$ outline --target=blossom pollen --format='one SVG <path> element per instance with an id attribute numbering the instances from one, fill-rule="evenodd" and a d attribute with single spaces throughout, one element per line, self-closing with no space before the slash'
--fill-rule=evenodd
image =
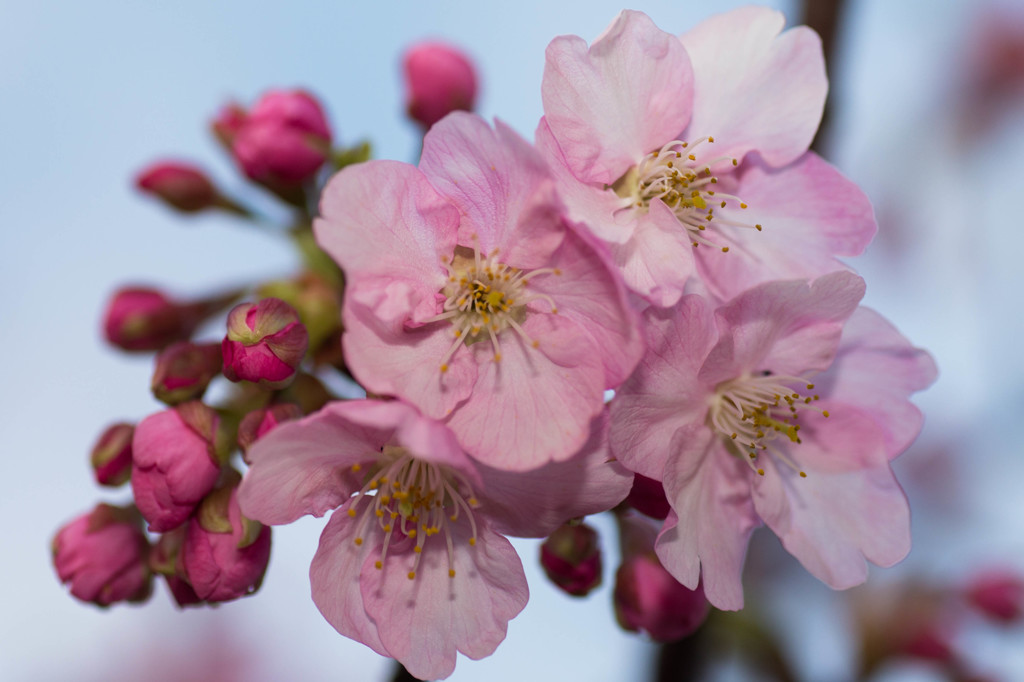
<path id="1" fill-rule="evenodd" d="M 704 160 L 693 151 L 703 143 L 714 143 L 714 137 L 708 136 L 692 142 L 673 140 L 647 155 L 609 188 L 630 202 L 624 207 L 647 211 L 651 201 L 660 199 L 673 213 L 689 234 L 693 246 L 714 246 L 726 254 L 731 249 L 718 243 L 726 237 L 720 226 L 762 229 L 761 224 L 753 225 L 724 219 L 715 213 L 714 205 L 725 209 L 731 202 L 745 210 L 749 206 L 738 197 L 714 191 L 712 186 L 719 183 L 712 169 L 727 161 L 738 167 L 738 159 L 722 156 Z M 689 150 L 685 156 L 683 150 Z M 708 236 L 714 232 L 714 238 Z"/>
<path id="2" fill-rule="evenodd" d="M 364 486 L 355 494 L 348 516 L 358 516 L 354 544 L 360 547 L 369 524 L 375 523 L 384 534 L 380 557 L 374 564 L 377 569 L 383 568 L 391 542 L 402 537 L 415 540 L 413 564 L 407 575 L 414 580 L 427 539 L 443 533 L 447 549 L 449 575 L 454 577 L 454 547 L 450 524 L 459 522 L 462 515 L 467 518 L 472 533 L 467 544 L 476 545 L 477 528 L 474 512 L 479 503 L 470 483 L 459 473 L 446 466 L 417 459 L 402 447 L 386 445 L 378 455 L 377 462 L 368 465 Z"/>
<path id="3" fill-rule="evenodd" d="M 447 281 L 440 293 L 444 298 L 441 312 L 423 323 L 450 321 L 453 327 L 454 340 L 440 363 L 441 374 L 447 372 L 450 360 L 460 348 L 480 341 L 489 340 L 493 350 L 493 361 L 497 363 L 502 359 L 499 337 L 509 327 L 532 348 L 538 348 L 541 342 L 530 337 L 521 325 L 528 315 L 540 312 L 528 307 L 531 302 L 539 300 L 549 306 L 551 315 L 558 312 L 555 302 L 547 295 L 530 291 L 528 285 L 532 278 L 545 275 L 559 276 L 563 273 L 557 268 L 542 268 L 526 271 L 509 266 L 498 260 L 498 248 L 486 254 L 481 253 L 477 239 L 474 235 L 472 248 L 458 246 L 450 258 L 441 258 L 447 274 Z"/>

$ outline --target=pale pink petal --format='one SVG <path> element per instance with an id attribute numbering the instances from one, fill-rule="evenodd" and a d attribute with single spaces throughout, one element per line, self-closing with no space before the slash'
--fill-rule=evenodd
<path id="1" fill-rule="evenodd" d="M 727 208 L 716 208 L 717 219 L 764 227 L 761 231 L 740 227 L 720 226 L 726 241 L 731 245 L 728 253 L 710 249 L 698 249 L 697 262 L 702 278 L 718 298 L 728 299 L 757 284 L 774 279 L 813 278 L 830 272 L 848 269 L 837 257 L 860 255 L 876 233 L 877 227 L 869 200 L 859 188 L 814 153 L 807 153 L 790 165 L 776 170 L 770 169 L 754 157 L 745 162 L 737 176 L 721 178 L 722 191 L 739 196 L 750 207 L 744 211 L 731 202 Z"/>
<path id="2" fill-rule="evenodd" d="M 807 150 L 820 122 L 828 87 L 820 38 L 810 28 L 798 27 L 780 34 L 786 20 L 780 11 L 762 7 L 747 7 L 706 19 L 680 38 L 693 64 L 694 82 L 693 116 L 686 134 L 690 139 L 710 135 L 716 138 L 716 152 L 740 159 L 749 151 L 759 151 L 768 164 L 778 166 L 788 163 Z"/>
<path id="3" fill-rule="evenodd" d="M 564 462 L 555 462 L 527 472 L 507 472 L 480 465 L 484 485 L 481 512 L 486 513 L 496 531 L 502 534 L 523 537 L 544 537 L 570 519 L 606 511 L 624 500 L 632 485 L 633 475 L 611 459 L 607 446 L 607 412 L 593 421 L 591 438 L 574 457 Z"/>
<path id="4" fill-rule="evenodd" d="M 380 537 L 370 536 L 369 541 L 357 546 L 354 541 L 359 526 L 358 519 L 349 518 L 346 505 L 332 515 L 321 536 L 318 548 L 310 567 L 310 579 L 313 601 L 326 620 L 341 634 L 363 643 L 384 657 L 391 655 L 381 642 L 376 625 L 365 609 L 360 587 L 361 573 L 375 571 L 372 566 L 365 568 L 364 563 L 368 556 L 371 560 L 380 555 Z M 375 524 L 368 524 L 375 536 L 380 531 Z"/>
<path id="5" fill-rule="evenodd" d="M 603 404 L 604 374 L 600 356 L 589 338 L 575 323 L 561 315 L 530 313 L 523 325 L 524 332 L 539 344 L 536 349 L 518 335 L 506 334 L 502 337 L 500 362 L 494 362 L 492 346 L 486 342 L 474 344 L 469 350 L 481 367 L 473 396 L 453 412 L 447 423 L 465 449 L 480 461 L 497 468 L 521 471 L 569 458 L 580 449 L 589 436 L 591 419 L 600 413 Z"/>
<path id="6" fill-rule="evenodd" d="M 457 651 L 472 659 L 479 659 L 491 654 L 506 635 L 508 622 L 524 608 L 528 599 L 528 588 L 519 557 L 509 542 L 478 521 L 476 546 L 470 546 L 468 524 L 452 524 L 453 551 L 451 565 L 444 542 L 429 542 L 424 546 L 414 580 L 408 578 L 414 555 L 409 547 L 389 554 L 382 570 L 374 569 L 375 555 L 368 556 L 363 567 L 362 599 L 367 611 L 378 624 L 380 639 L 389 654 L 402 663 L 411 674 L 420 679 L 446 678 L 454 669 Z M 449 577 L 449 568 L 455 569 L 455 577 Z"/>
<path id="7" fill-rule="evenodd" d="M 829 370 L 813 378 L 819 390 L 835 402 L 854 406 L 879 425 L 885 440 L 885 449 L 891 459 L 904 451 L 917 436 L 923 424 L 923 416 L 918 408 L 909 401 L 910 394 L 927 388 L 937 377 L 935 362 L 926 351 L 913 347 L 888 321 L 871 309 L 860 307 L 854 313 L 844 328 L 836 358 Z"/>
<path id="8" fill-rule="evenodd" d="M 690 589 L 695 589 L 700 578 L 708 601 L 718 609 L 737 610 L 743 608 L 742 569 L 748 542 L 753 530 L 760 524 L 751 502 L 746 464 L 726 452 L 717 439 L 703 439 L 703 450 L 693 447 L 702 428 L 696 428 L 689 434 L 678 432 L 672 442 L 673 448 L 690 450 L 681 454 L 666 468 L 664 486 L 672 509 L 656 542 L 656 552 L 663 565 L 678 580 Z"/>
<path id="9" fill-rule="evenodd" d="M 366 426 L 353 422 L 347 414 L 358 401 L 332 403 L 306 418 L 281 424 L 254 443 L 248 451 L 250 467 L 240 487 L 239 502 L 244 515 L 268 525 L 287 524 L 306 514 L 320 516 L 341 504 L 362 485 L 350 471 L 351 465 L 373 461 L 378 456 L 380 447 L 390 439 L 395 426 Z"/>
<path id="10" fill-rule="evenodd" d="M 882 566 L 891 566 L 904 558 L 910 549 L 910 513 L 906 498 L 890 468 L 881 433 L 872 421 L 852 407 L 823 402 L 816 404 L 830 412 L 830 418 L 802 419 L 801 442 L 786 449 L 795 466 L 806 472 L 806 478 L 776 456 L 761 456 L 758 461 L 765 472 L 764 476 L 753 476 L 753 500 L 758 513 L 791 553 L 816 577 L 837 590 L 863 583 L 867 576 L 866 559 Z"/>
<path id="11" fill-rule="evenodd" d="M 584 40 L 575 36 L 560 36 L 548 45 L 542 87 L 542 98 L 548 123 L 575 176 L 583 182 L 611 184 L 647 153 L 676 138 L 685 128 L 690 116 L 693 76 L 686 52 L 676 38 L 658 29 L 645 14 L 629 10 L 623 11 L 589 49 Z"/>
<path id="12" fill-rule="evenodd" d="M 539 153 L 508 126 L 497 120 L 493 129 L 478 115 L 462 112 L 453 112 L 430 129 L 425 138 L 420 168 L 435 187 L 457 206 L 463 216 L 459 231 L 461 244 L 472 247 L 472 236 L 477 235 L 481 252 L 489 253 L 497 247 L 502 262 L 522 269 L 541 267 L 562 239 L 562 206 L 555 194 L 553 181 Z"/>
<path id="13" fill-rule="evenodd" d="M 694 248 L 688 233 L 668 207 L 660 201 L 651 202 L 647 215 L 639 217 L 632 237 L 627 243 L 611 245 L 613 256 L 622 273 L 628 287 L 654 305 L 661 307 L 673 306 L 683 293 L 687 283 L 695 273 Z"/>

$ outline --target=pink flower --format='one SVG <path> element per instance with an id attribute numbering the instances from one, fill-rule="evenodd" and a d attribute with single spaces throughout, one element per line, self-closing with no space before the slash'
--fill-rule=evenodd
<path id="1" fill-rule="evenodd" d="M 457 650 L 475 660 L 491 654 L 506 635 L 507 622 L 524 608 L 529 594 L 520 560 L 504 534 L 543 537 L 569 519 L 608 508 L 625 496 L 631 479 L 618 465 L 608 463 L 603 443 L 605 419 L 596 420 L 592 440 L 573 459 L 520 474 L 491 469 L 468 457 L 449 429 L 400 401 L 359 400 L 332 403 L 304 420 L 279 425 L 250 448 L 251 465 L 239 491 L 242 513 L 268 524 L 290 523 L 305 514 L 321 515 L 337 507 L 323 533 L 310 570 L 313 599 L 326 619 L 341 633 L 401 662 L 413 676 L 424 679 L 442 678 L 453 672 Z"/>
<path id="2" fill-rule="evenodd" d="M 807 150 L 819 122 L 827 89 L 819 38 L 811 30 L 801 26 L 781 34 L 783 14 L 766 8 L 745 8 L 709 19 L 679 39 L 658 29 L 645 14 L 625 10 L 589 48 L 578 36 L 560 36 L 549 45 L 542 89 L 545 113 L 537 132 L 537 144 L 550 162 L 571 215 L 609 245 L 629 287 L 660 307 L 675 304 L 690 279 L 698 273 L 710 293 L 724 300 L 758 283 L 784 277 L 810 277 L 845 268 L 834 256 L 860 254 L 875 232 L 870 203 L 855 186 Z"/>
<path id="3" fill-rule="evenodd" d="M 80 600 L 92 602 L 104 607 L 120 601 L 144 601 L 151 594 L 151 574 L 147 566 L 148 542 L 134 511 L 99 503 L 93 511 L 76 519 L 59 530 L 53 541 L 52 548 L 54 564 L 61 582 L 71 584 L 71 594 Z"/>
<path id="4" fill-rule="evenodd" d="M 645 315 L 650 353 L 618 393 L 612 405 L 612 449 L 625 466 L 663 482 L 672 510 L 657 541 L 657 555 L 679 581 L 693 589 L 701 578 L 709 601 L 721 609 L 738 609 L 743 602 L 740 574 L 749 535 L 763 520 L 811 573 L 834 588 L 847 588 L 866 579 L 866 559 L 885 567 L 901 560 L 909 549 L 909 508 L 888 464 L 918 433 L 921 418 L 907 397 L 933 382 L 936 368 L 927 353 L 914 348 L 873 311 L 855 308 L 865 287 L 859 277 L 840 271 L 810 282 L 784 281 L 760 285 L 715 310 L 700 296 L 687 296 L 675 310 L 649 309 Z"/>
<path id="5" fill-rule="evenodd" d="M 287 187 L 299 185 L 312 177 L 328 157 L 332 138 L 331 130 L 319 102 L 310 94 L 300 90 L 290 91 L 270 91 L 262 97 L 244 118 L 234 115 L 223 119 L 221 128 L 228 137 L 233 134 L 232 147 L 236 158 L 248 178 L 272 187 Z"/>
<path id="6" fill-rule="evenodd" d="M 433 419 L 444 419 L 466 449 L 490 465 L 523 470 L 570 457 L 588 438 L 590 421 L 602 411 L 604 390 L 620 384 L 634 367 L 642 348 L 622 285 L 613 267 L 588 237 L 565 225 L 552 183 L 535 151 L 500 121 L 493 130 L 477 116 L 455 112 L 433 127 L 425 139 L 421 169 L 394 162 L 371 162 L 343 170 L 326 186 L 315 231 L 319 244 L 346 270 L 343 342 L 347 363 L 361 383 L 376 395 L 396 395 L 415 404 Z"/>
<path id="7" fill-rule="evenodd" d="M 459 110 L 472 111 L 477 91 L 477 80 L 473 62 L 461 51 L 446 44 L 426 42 L 416 45 L 408 50 L 403 59 L 403 66 L 407 96 L 407 113 L 426 130 L 450 112 Z"/>
<path id="8" fill-rule="evenodd" d="M 133 468 L 131 479 L 135 502 L 142 515 L 149 523 L 149 531 L 162 532 L 174 529 L 186 521 L 199 501 L 212 490 L 220 473 L 221 465 L 215 442 L 220 419 L 214 410 L 195 400 L 146 417 L 136 426 L 133 442 Z"/>
<path id="9" fill-rule="evenodd" d="M 168 161 L 153 164 L 140 172 L 136 178 L 136 186 L 141 190 L 155 196 L 174 208 L 190 213 L 204 210 L 218 205 L 219 195 L 214 185 L 202 170 L 190 164 Z"/>
<path id="10" fill-rule="evenodd" d="M 268 388 L 282 389 L 293 381 L 308 348 L 308 334 L 296 311 L 284 301 L 274 298 L 265 298 L 254 304 L 248 303 L 240 304 L 230 311 L 227 323 L 227 334 L 222 343 L 223 369 L 225 377 L 232 381 L 248 381 L 257 383 Z"/>

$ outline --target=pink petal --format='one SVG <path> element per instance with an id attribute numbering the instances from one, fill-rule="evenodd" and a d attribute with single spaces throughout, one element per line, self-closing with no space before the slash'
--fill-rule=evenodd
<path id="1" fill-rule="evenodd" d="M 364 567 L 364 560 L 374 560 L 379 556 L 380 538 L 372 538 L 359 547 L 353 544 L 359 521 L 348 517 L 346 505 L 333 514 L 321 536 L 318 548 L 310 567 L 310 579 L 313 601 L 326 620 L 340 633 L 364 644 L 383 656 L 391 655 L 381 642 L 376 624 L 364 608 L 360 585 L 361 573 L 376 572 L 371 565 L 368 569 Z M 379 530 L 375 524 L 369 524 L 369 528 Z"/>
<path id="2" fill-rule="evenodd" d="M 663 565 L 679 581 L 690 589 L 695 589 L 700 578 L 707 600 L 719 609 L 736 610 L 743 608 L 742 570 L 748 541 L 754 529 L 760 524 L 750 498 L 747 465 L 725 451 L 718 440 L 704 440 L 703 450 L 698 450 L 687 444 L 686 435 L 696 435 L 697 428 L 693 434 L 678 433 L 672 446 L 689 448 L 690 452 L 678 456 L 666 467 L 664 485 L 672 510 L 656 542 L 656 552 Z"/>
<path id="3" fill-rule="evenodd" d="M 668 207 L 659 200 L 651 203 L 648 213 L 639 217 L 631 239 L 625 244 L 612 246 L 615 261 L 621 270 L 627 286 L 652 304 L 661 307 L 670 307 L 678 301 L 695 272 L 694 249 L 688 233 Z"/>
<path id="4" fill-rule="evenodd" d="M 722 191 L 741 197 L 751 208 L 744 210 L 731 206 L 716 210 L 717 218 L 751 225 L 760 223 L 764 229 L 759 232 L 749 228 L 722 227 L 727 241 L 734 245 L 728 253 L 707 249 L 698 249 L 697 262 L 702 278 L 718 297 L 728 299 L 757 284 L 774 279 L 811 278 L 847 268 L 837 257 L 860 255 L 873 237 L 877 227 L 869 200 L 859 188 L 815 154 L 807 153 L 792 164 L 777 170 L 770 169 L 754 157 L 745 162 L 737 176 L 722 178 Z"/>
<path id="5" fill-rule="evenodd" d="M 367 556 L 363 569 L 362 600 L 368 613 L 378 624 L 380 639 L 389 654 L 401 662 L 412 675 L 421 679 L 445 678 L 453 672 L 458 651 L 475 660 L 491 654 L 505 637 L 508 622 L 524 608 L 528 599 L 528 589 L 520 560 L 509 541 L 478 522 L 476 546 L 470 546 L 467 524 L 452 524 L 453 553 L 451 566 L 444 542 L 430 542 L 425 545 L 413 581 L 406 577 L 414 562 L 411 548 L 389 554 L 382 570 L 374 569 L 375 555 Z M 455 577 L 449 577 L 449 566 L 455 570 Z"/>
<path id="6" fill-rule="evenodd" d="M 790 466 L 769 455 L 758 459 L 765 476 L 754 476 L 753 498 L 758 514 L 779 537 L 785 547 L 815 576 L 835 589 L 844 589 L 862 583 L 867 577 L 866 559 L 882 566 L 891 566 L 904 558 L 910 549 L 910 513 L 906 498 L 890 469 L 881 433 L 870 419 L 853 408 L 821 401 L 818 405 L 830 412 L 830 417 L 802 421 L 802 443 L 787 448 L 787 453 L 795 465 L 808 473 L 804 479 Z"/>
<path id="7" fill-rule="evenodd" d="M 541 267 L 562 240 L 564 231 L 561 224 L 562 207 L 554 192 L 553 181 L 544 162 L 536 150 L 505 124 L 497 120 L 493 129 L 479 116 L 463 112 L 454 112 L 432 127 L 425 137 L 420 167 L 435 187 L 457 206 L 464 217 L 459 229 L 461 244 L 471 247 L 473 234 L 478 236 L 481 253 L 489 253 L 497 247 L 501 261 L 522 269 Z"/>
<path id="8" fill-rule="evenodd" d="M 820 38 L 808 27 L 797 27 L 779 35 L 786 21 L 782 13 L 769 8 L 747 7 L 709 18 L 681 37 L 693 65 L 694 81 L 693 113 L 687 134 L 692 139 L 712 134 L 716 140 L 716 152 L 740 159 L 749 151 L 758 151 L 768 164 L 778 166 L 788 163 L 807 150 L 820 122 L 828 87 Z"/>
<path id="9" fill-rule="evenodd" d="M 611 459 L 607 447 L 607 412 L 593 421 L 591 437 L 579 452 L 568 461 L 551 463 L 534 470 L 523 472 L 508 472 L 481 466 L 481 474 L 484 482 L 482 510 L 499 533 L 521 537 L 545 537 L 568 520 L 608 510 L 623 500 L 632 486 L 633 475 Z"/>
<path id="10" fill-rule="evenodd" d="M 935 362 L 926 351 L 913 347 L 888 321 L 871 309 L 859 307 L 844 327 L 836 358 L 829 370 L 813 378 L 820 391 L 836 402 L 854 406 L 878 424 L 884 437 L 886 451 L 891 459 L 903 452 L 917 436 L 923 424 L 923 416 L 918 408 L 909 401 L 910 394 L 928 387 L 937 377 Z"/>
<path id="11" fill-rule="evenodd" d="M 590 47 L 578 36 L 560 36 L 548 45 L 542 87 L 542 97 L 547 121 L 575 176 L 583 182 L 611 184 L 647 153 L 673 139 L 685 128 L 690 115 L 693 75 L 686 52 L 676 38 L 658 29 L 645 14 L 628 10 L 623 12 Z"/>

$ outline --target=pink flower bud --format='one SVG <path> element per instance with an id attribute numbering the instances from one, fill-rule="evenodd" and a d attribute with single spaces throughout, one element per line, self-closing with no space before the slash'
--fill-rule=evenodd
<path id="1" fill-rule="evenodd" d="M 285 302 L 275 298 L 265 298 L 255 304 L 243 303 L 232 309 L 228 317 L 228 332 L 222 343 L 223 365 L 224 375 L 232 381 L 247 381 L 256 382 L 267 388 L 279 389 L 291 383 L 306 352 L 308 344 L 308 335 L 295 310 Z"/>
<path id="2" fill-rule="evenodd" d="M 220 344 L 196 344 L 189 342 L 178 342 L 164 349 L 157 357 L 151 384 L 151 390 L 156 398 L 167 404 L 173 405 L 201 398 L 211 380 L 221 371 L 222 359 Z"/>
<path id="3" fill-rule="evenodd" d="M 896 653 L 915 658 L 943 663 L 952 662 L 956 657 L 951 645 L 950 635 L 938 627 L 921 624 L 917 629 L 903 632 L 904 636 Z"/>
<path id="4" fill-rule="evenodd" d="M 237 478 L 232 483 L 216 490 L 205 499 L 189 522 L 182 555 L 184 568 L 190 584 L 198 597 L 210 602 L 230 601 L 253 593 L 260 587 L 269 559 L 271 539 L 270 528 L 242 516 L 237 499 Z"/>
<path id="5" fill-rule="evenodd" d="M 61 583 L 70 583 L 71 594 L 81 600 L 104 606 L 123 601 L 137 602 L 146 600 L 151 592 L 151 574 L 147 565 L 148 542 L 134 510 L 99 504 L 91 512 L 76 519 L 59 530 L 52 543 L 53 561 Z"/>
<path id="6" fill-rule="evenodd" d="M 281 422 L 298 419 L 303 416 L 302 410 L 296 405 L 289 403 L 282 403 L 248 413 L 239 424 L 237 440 L 244 455 L 253 443 L 274 428 Z"/>
<path id="7" fill-rule="evenodd" d="M 625 501 L 629 505 L 638 511 L 652 518 L 663 520 L 667 517 L 670 507 L 662 483 L 658 481 L 635 473 L 633 486 Z"/>
<path id="8" fill-rule="evenodd" d="M 201 211 L 219 205 L 219 193 L 213 184 L 202 170 L 192 165 L 176 162 L 166 161 L 152 164 L 141 171 L 137 176 L 135 182 L 137 188 L 160 199 L 170 206 L 180 211 L 189 213 Z"/>
<path id="9" fill-rule="evenodd" d="M 211 129 L 221 144 L 231 150 L 234 138 L 244 125 L 248 115 L 246 111 L 236 103 L 227 103 L 211 122 Z"/>
<path id="10" fill-rule="evenodd" d="M 991 570 L 974 577 L 967 589 L 967 598 L 972 605 L 988 617 L 1006 624 L 1012 624 L 1018 622 L 1024 612 L 1024 581 L 1019 574 L 1008 570 Z"/>
<path id="11" fill-rule="evenodd" d="M 584 596 L 600 585 L 602 577 L 602 563 L 598 535 L 592 528 L 584 524 L 564 524 L 548 537 L 541 546 L 540 557 L 541 564 L 548 578 L 558 587 L 571 596 Z"/>
<path id="12" fill-rule="evenodd" d="M 104 318 L 105 338 L 113 345 L 129 351 L 146 351 L 157 350 L 173 342 L 188 337 L 196 325 L 185 314 L 182 306 L 170 300 L 161 292 L 155 289 L 138 287 L 119 289 L 110 300 Z"/>
<path id="13" fill-rule="evenodd" d="M 453 47 L 439 43 L 422 43 L 412 47 L 406 52 L 403 62 L 407 93 L 407 114 L 426 130 L 453 110 L 473 110 L 477 89 L 477 80 L 473 64 L 463 52 Z"/>
<path id="14" fill-rule="evenodd" d="M 217 412 L 200 402 L 194 401 L 146 417 L 136 427 L 133 442 L 133 467 L 131 481 L 136 504 L 144 518 L 148 521 L 150 532 L 166 532 L 179 526 L 188 518 L 199 501 L 214 487 L 221 469 L 221 462 L 215 442 L 220 422 Z"/>
<path id="15" fill-rule="evenodd" d="M 160 536 L 154 545 L 150 554 L 149 566 L 154 573 L 164 576 L 169 590 L 173 598 L 179 607 L 198 605 L 206 603 L 196 595 L 185 574 L 182 557 L 182 553 L 186 532 L 186 526 L 179 527 Z"/>
<path id="16" fill-rule="evenodd" d="M 626 559 L 617 571 L 614 593 L 614 601 L 617 620 L 624 629 L 631 631 L 645 631 L 655 640 L 662 642 L 671 642 L 682 638 L 692 633 L 702 624 L 708 613 L 710 607 L 699 584 L 696 590 L 690 590 L 678 582 L 662 565 L 653 553 L 633 555 Z"/>
<path id="17" fill-rule="evenodd" d="M 330 151 L 332 136 L 328 123 L 319 102 L 307 92 L 297 91 L 272 91 L 263 96 L 250 111 L 235 133 L 232 148 L 236 159 L 248 177 L 272 188 L 300 185 L 311 178 L 327 159 Z"/>
<path id="18" fill-rule="evenodd" d="M 107 427 L 93 447 L 90 458 L 96 481 L 101 485 L 113 487 L 120 486 L 130 478 L 132 465 L 132 451 L 131 446 L 135 427 L 129 423 L 118 423 Z"/>

